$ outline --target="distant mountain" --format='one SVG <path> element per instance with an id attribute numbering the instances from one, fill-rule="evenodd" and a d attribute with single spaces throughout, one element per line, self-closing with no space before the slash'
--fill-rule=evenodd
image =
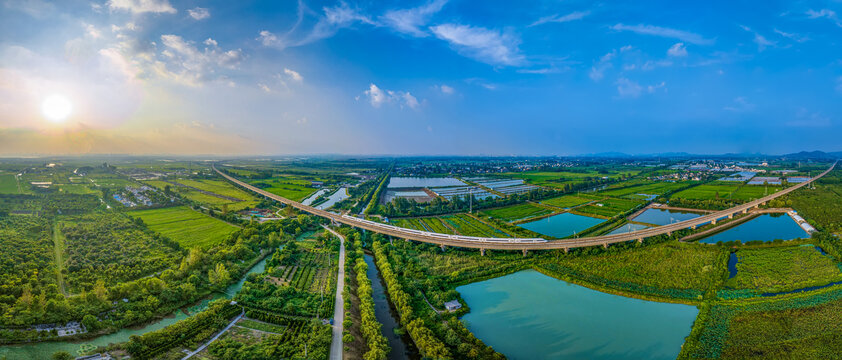
<path id="1" fill-rule="evenodd" d="M 821 151 L 801 151 L 801 152 L 783 155 L 782 154 L 781 158 L 794 160 L 805 160 L 809 159 L 826 160 L 838 159 L 838 158 L 842 157 L 842 152 L 831 152 L 829 153 Z"/>

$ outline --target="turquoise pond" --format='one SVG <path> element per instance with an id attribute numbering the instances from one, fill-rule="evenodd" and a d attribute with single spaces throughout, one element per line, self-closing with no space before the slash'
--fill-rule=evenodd
<path id="1" fill-rule="evenodd" d="M 734 227 L 699 240 L 702 243 L 712 243 L 734 241 L 739 240 L 744 243 L 750 241 L 772 241 L 777 239 L 788 240 L 799 238 L 806 238 L 810 237 L 792 218 L 784 214 L 763 214 L 756 218 Z"/>
<path id="2" fill-rule="evenodd" d="M 652 208 L 651 208 L 645 211 L 631 220 L 633 221 L 656 225 L 665 225 L 695 218 L 700 216 L 700 214 L 689 212 Z"/>
<path id="3" fill-rule="evenodd" d="M 561 214 L 552 216 L 542 219 L 521 224 L 519 226 L 532 231 L 545 235 L 561 238 L 568 237 L 605 221 L 602 219 L 568 213 Z"/>
<path id="4" fill-rule="evenodd" d="M 540 359 L 675 359 L 698 313 L 695 306 L 654 302 L 607 294 L 550 277 L 533 270 L 527 270 L 505 276 L 459 287 L 456 289 L 472 310 L 461 319 L 478 338 L 513 360 Z"/>

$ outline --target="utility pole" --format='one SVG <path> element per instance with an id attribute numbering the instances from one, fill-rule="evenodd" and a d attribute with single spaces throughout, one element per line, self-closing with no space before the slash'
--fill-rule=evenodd
<path id="1" fill-rule="evenodd" d="M 472 212 L 472 201 L 473 197 L 472 192 L 472 188 L 469 188 L 469 214 L 473 213 Z"/>

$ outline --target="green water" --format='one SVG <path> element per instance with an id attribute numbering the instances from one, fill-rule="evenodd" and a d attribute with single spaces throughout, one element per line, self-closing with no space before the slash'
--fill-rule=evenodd
<path id="1" fill-rule="evenodd" d="M 512 360 L 533 359 L 675 359 L 698 313 L 697 307 L 685 305 L 654 302 L 607 294 L 552 278 L 531 269 L 505 276 L 463 286 L 456 289 L 471 308 L 471 312 L 462 318 L 467 327 L 480 339 Z"/>
<path id="2" fill-rule="evenodd" d="M 558 238 L 568 237 L 605 221 L 606 220 L 569 213 L 563 213 L 561 214 L 552 216 L 538 220 L 521 224 L 519 226 L 538 233 Z"/>
<path id="3" fill-rule="evenodd" d="M 808 238 L 811 236 L 803 230 L 791 217 L 785 214 L 763 214 L 756 218 L 734 227 L 700 240 L 699 243 L 710 243 L 725 242 L 739 240 L 744 243 L 750 241 L 762 241 L 766 242 L 778 239 L 786 240 L 790 240 L 798 238 Z"/>
<path id="4" fill-rule="evenodd" d="M 49 359 L 54 352 L 65 351 L 75 356 L 94 348 L 128 341 L 130 336 L 143 334 L 152 331 L 158 330 L 175 323 L 205 309 L 210 301 L 220 298 L 226 297 L 230 298 L 242 288 L 248 274 L 263 272 L 268 256 L 252 267 L 240 281 L 226 288 L 225 295 L 215 294 L 211 297 L 182 310 L 178 310 L 164 318 L 145 325 L 131 328 L 126 328 L 114 333 L 80 341 L 64 341 L 2 346 L 0 350 L 0 358 L 5 357 L 9 360 Z"/>

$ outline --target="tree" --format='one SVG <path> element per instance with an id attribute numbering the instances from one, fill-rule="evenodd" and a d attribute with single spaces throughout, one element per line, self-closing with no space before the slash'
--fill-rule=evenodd
<path id="1" fill-rule="evenodd" d="M 74 358 L 71 354 L 65 351 L 59 351 L 52 354 L 51 359 L 56 360 L 73 360 Z"/>
<path id="2" fill-rule="evenodd" d="M 83 318 L 81 322 L 84 327 L 90 332 L 97 330 L 99 326 L 99 322 L 97 318 L 92 315 L 88 314 L 83 317 Z"/>

